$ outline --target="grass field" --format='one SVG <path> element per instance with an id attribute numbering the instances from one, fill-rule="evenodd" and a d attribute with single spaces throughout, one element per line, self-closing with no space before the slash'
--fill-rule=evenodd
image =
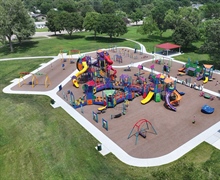
<path id="1" fill-rule="evenodd" d="M 1 90 L 0 98 L 0 180 L 29 179 L 35 179 L 39 180 L 50 179 L 89 179 L 93 180 L 102 179 L 108 180 L 115 179 L 183 179 L 219 179 L 220 175 L 220 151 L 211 146 L 206 143 L 203 143 L 181 158 L 179 160 L 164 166 L 148 168 L 138 168 L 126 165 L 121 162 L 111 154 L 104 157 L 94 148 L 98 142 L 83 128 L 63 110 L 61 108 L 53 109 L 50 105 L 50 99 L 45 96 L 21 95 L 16 95 L 4 94 Z M 101 38 L 96 41 L 92 38 L 75 38 L 81 35 L 75 35 L 74 39 L 62 38 L 57 38 L 35 42 L 29 42 L 32 46 L 25 45 L 20 47 L 16 46 L 16 52 L 11 54 L 4 48 L 0 49 L 0 57 L 15 57 L 45 55 L 57 55 L 61 45 L 65 48 L 75 48 L 80 49 L 83 53 L 87 50 L 94 50 L 98 47 L 105 47 L 109 46 L 105 39 Z M 31 71 L 37 68 L 39 64 L 49 61 L 46 59 L 33 59 L 35 60 L 4 61 L 0 62 L 1 71 L 0 76 L 0 88 L 2 89 L 9 84 L 11 80 L 19 77 L 19 72 L 24 71 Z M 120 45 L 134 47 L 133 43 L 128 42 L 121 40 L 115 41 Z M 141 40 L 144 41 L 144 36 Z"/>

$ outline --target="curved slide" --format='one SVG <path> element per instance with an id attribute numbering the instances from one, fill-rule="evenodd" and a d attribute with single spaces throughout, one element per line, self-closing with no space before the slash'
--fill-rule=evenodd
<path id="1" fill-rule="evenodd" d="M 77 77 L 81 75 L 82 74 L 87 71 L 88 67 L 87 62 L 85 61 L 83 62 L 82 63 L 83 69 L 78 72 L 75 76 L 75 77 L 72 81 L 74 86 L 78 88 L 79 88 L 79 85 L 77 81 Z"/>
<path id="2" fill-rule="evenodd" d="M 208 77 L 205 77 L 205 81 L 204 79 L 203 83 L 207 83 L 208 81 Z"/>
<path id="3" fill-rule="evenodd" d="M 104 55 L 104 58 L 108 65 L 112 65 L 113 63 L 113 62 L 110 58 L 110 56 Z"/>
<path id="4" fill-rule="evenodd" d="M 170 100 L 169 100 L 171 93 L 172 92 L 166 92 L 166 99 L 165 99 L 167 104 L 172 110 L 176 111 L 176 108 L 172 105 L 170 104 Z"/>
<path id="5" fill-rule="evenodd" d="M 175 93 L 176 99 L 170 102 L 170 104 L 174 104 L 182 99 L 181 95 L 175 90 L 173 91 L 174 95 Z"/>
<path id="6" fill-rule="evenodd" d="M 153 96 L 154 94 L 154 92 L 150 91 L 146 97 L 146 99 L 145 97 L 142 101 L 141 99 L 141 104 L 145 104 L 149 102 Z"/>
<path id="7" fill-rule="evenodd" d="M 111 70 L 114 72 L 113 75 L 114 77 L 117 73 L 117 71 L 111 66 L 113 63 L 113 62 L 110 58 L 110 56 L 104 55 L 104 58 L 108 65 L 108 66 L 110 69 Z"/>

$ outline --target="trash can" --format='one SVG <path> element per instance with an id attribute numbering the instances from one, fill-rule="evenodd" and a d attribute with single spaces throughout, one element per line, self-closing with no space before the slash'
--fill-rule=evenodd
<path id="1" fill-rule="evenodd" d="M 97 146 L 97 150 L 100 151 L 102 150 L 102 144 L 98 144 Z"/>

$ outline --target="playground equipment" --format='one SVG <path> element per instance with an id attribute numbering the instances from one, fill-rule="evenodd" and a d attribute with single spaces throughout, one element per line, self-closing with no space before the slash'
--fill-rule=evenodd
<path id="1" fill-rule="evenodd" d="M 142 101 L 141 99 L 141 104 L 145 104 L 149 102 L 152 98 L 154 96 L 155 103 L 156 102 L 160 102 L 161 100 L 161 94 L 163 90 L 164 92 L 164 79 L 165 79 L 164 75 L 159 74 L 157 75 L 151 74 L 149 78 L 150 78 L 150 83 L 151 81 L 150 85 L 146 87 L 147 89 L 148 94 L 146 96 Z"/>
<path id="2" fill-rule="evenodd" d="M 72 77 L 72 81 L 74 86 L 78 88 L 79 88 L 79 85 L 77 80 L 78 76 L 79 76 L 85 72 L 86 72 L 89 67 L 88 68 L 87 61 L 91 59 L 90 58 L 89 56 L 84 56 L 86 57 L 80 58 L 78 59 L 77 64 L 77 68 L 79 71 L 76 75 Z M 81 65 L 80 63 L 81 61 Z"/>
<path id="3" fill-rule="evenodd" d="M 207 83 L 207 82 L 212 80 L 213 71 L 214 69 L 213 65 L 203 64 L 203 77 L 204 81 L 203 82 L 204 84 Z"/>
<path id="4" fill-rule="evenodd" d="M 108 121 L 103 118 L 102 119 L 102 127 L 108 131 Z"/>
<path id="5" fill-rule="evenodd" d="M 97 124 L 98 122 L 98 114 L 93 111 L 92 113 L 93 119 Z"/>
<path id="6" fill-rule="evenodd" d="M 93 79 L 94 76 L 110 77 L 112 81 L 115 77 L 117 72 L 111 65 L 113 64 L 113 62 L 110 58 L 109 54 L 107 51 L 99 50 L 97 52 L 97 60 L 96 60 L 92 62 L 92 60 L 90 56 L 86 56 L 80 57 L 77 61 L 76 65 L 79 72 L 74 76 L 72 78 L 73 85 L 78 88 L 79 86 L 77 78 L 81 75 L 85 73 L 87 73 L 88 80 L 89 79 Z M 97 68 L 98 70 L 95 72 L 93 72 L 93 66 Z M 113 74 L 110 74 L 111 69 L 113 72 Z M 93 74 L 96 73 L 96 75 Z"/>
<path id="7" fill-rule="evenodd" d="M 123 59 L 121 55 L 116 54 L 115 56 L 114 54 L 114 61 L 119 62 L 117 63 L 122 63 L 123 61 Z"/>
<path id="8" fill-rule="evenodd" d="M 197 60 L 196 63 L 191 62 L 190 58 L 188 58 L 188 62 L 181 68 L 177 71 L 181 72 L 185 72 L 187 75 L 196 77 L 197 75 L 201 73 L 202 69 L 199 65 Z"/>
<path id="9" fill-rule="evenodd" d="M 60 49 L 59 56 L 61 56 L 61 62 L 65 62 L 67 59 L 63 58 L 65 57 L 63 56 L 68 54 L 68 50 L 66 50 Z"/>
<path id="10" fill-rule="evenodd" d="M 201 111 L 202 112 L 206 114 L 212 114 L 214 112 L 214 108 L 210 106 L 205 104 L 206 105 L 202 106 Z"/>
<path id="11" fill-rule="evenodd" d="M 19 75 L 20 75 L 19 82 L 19 87 L 23 86 L 22 85 L 21 82 L 23 82 L 23 84 L 26 84 L 26 82 L 24 78 L 22 77 L 25 75 L 27 75 L 31 73 L 29 72 L 20 72 Z"/>
<path id="12" fill-rule="evenodd" d="M 165 97 L 166 104 L 171 110 L 176 111 L 176 107 L 173 107 L 179 105 L 179 103 L 182 98 L 182 97 L 178 92 L 176 89 L 176 85 L 174 81 L 172 79 L 168 78 L 165 79 L 166 89 L 166 99 Z"/>
<path id="13" fill-rule="evenodd" d="M 34 74 L 37 76 L 45 76 L 44 84 L 45 88 L 48 88 L 51 84 L 50 78 L 49 78 L 48 74 L 40 73 L 42 72 L 38 72 Z"/>
<path id="14" fill-rule="evenodd" d="M 152 132 L 153 130 L 153 133 L 157 135 L 157 133 L 155 129 L 151 123 L 151 122 L 145 119 L 140 119 L 142 120 L 138 120 L 134 125 L 128 136 L 128 139 L 132 137 L 134 135 L 135 135 L 136 139 L 135 140 L 135 145 L 136 145 L 138 141 L 138 137 L 140 136 L 144 138 L 146 138 L 147 134 L 147 132 Z M 134 130 L 134 133 L 133 132 Z"/>
<path id="15" fill-rule="evenodd" d="M 127 108 L 129 103 L 128 100 L 125 100 L 123 104 L 122 105 L 122 112 L 114 115 L 111 115 L 111 119 L 116 118 L 118 118 L 122 116 L 123 114 L 124 116 L 127 109 L 126 106 Z"/>
<path id="16" fill-rule="evenodd" d="M 31 74 L 32 75 L 32 79 L 31 80 L 28 84 L 32 86 L 33 89 L 38 83 L 38 80 L 36 76 L 37 75 L 39 75 L 37 73 L 35 74 L 28 72 L 20 72 L 19 75 L 20 73 L 19 83 L 19 87 L 23 86 L 22 85 L 21 83 L 23 80 L 23 84 L 26 84 L 26 82 L 24 78 L 22 77 L 25 75 Z"/>
<path id="17" fill-rule="evenodd" d="M 79 54 L 79 56 L 81 56 L 80 51 L 80 50 L 71 49 L 73 50 L 69 50 L 69 58 L 68 59 L 70 63 L 74 63 L 74 60 L 73 55 L 75 54 Z"/>
<path id="18" fill-rule="evenodd" d="M 109 48 L 110 51 L 115 53 L 116 51 L 117 53 L 117 45 L 110 45 Z"/>

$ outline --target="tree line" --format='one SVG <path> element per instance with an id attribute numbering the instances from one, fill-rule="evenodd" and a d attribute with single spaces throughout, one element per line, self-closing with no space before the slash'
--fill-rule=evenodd
<path id="1" fill-rule="evenodd" d="M 71 36 L 74 31 L 78 31 L 85 30 L 94 32 L 94 39 L 98 33 L 106 33 L 110 38 L 122 35 L 127 32 L 127 28 L 126 24 L 129 20 L 136 23 L 141 20 L 143 20 L 143 25 L 139 26 L 137 32 L 146 36 L 157 35 L 162 37 L 164 32 L 171 28 L 172 32 L 172 41 L 175 43 L 180 45 L 184 48 L 190 48 L 193 42 L 202 41 L 203 43 L 200 49 L 202 52 L 209 53 L 212 59 L 217 59 L 220 52 L 220 36 L 218 32 L 220 31 L 220 0 L 209 0 L 204 3 L 202 0 L 194 1 L 203 5 L 196 8 L 192 8 L 190 0 L 104 0 L 0 0 L 0 35 L 2 43 L 9 43 L 12 52 L 13 50 L 13 46 L 11 38 L 14 34 L 20 42 L 35 33 L 34 22 L 27 13 L 31 11 L 35 12 L 38 10 L 47 15 L 47 26 L 50 31 L 55 33 L 64 30 Z"/>

